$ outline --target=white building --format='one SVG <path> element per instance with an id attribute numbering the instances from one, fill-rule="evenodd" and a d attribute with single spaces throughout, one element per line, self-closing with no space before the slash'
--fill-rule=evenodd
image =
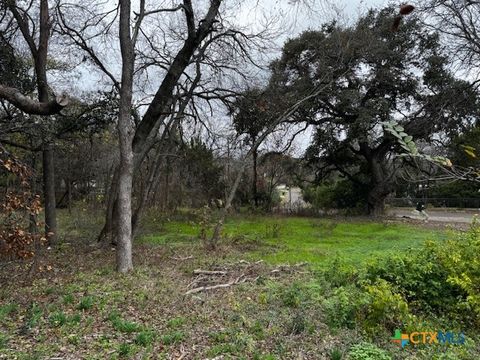
<path id="1" fill-rule="evenodd" d="M 302 191 L 300 187 L 290 187 L 284 184 L 281 184 L 276 187 L 280 197 L 280 203 L 279 207 L 285 209 L 292 210 L 299 209 L 307 207 L 307 203 L 303 200 Z"/>

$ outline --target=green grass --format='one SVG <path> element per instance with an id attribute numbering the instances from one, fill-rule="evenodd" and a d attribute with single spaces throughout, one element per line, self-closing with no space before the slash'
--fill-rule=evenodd
<path id="1" fill-rule="evenodd" d="M 142 331 L 136 335 L 135 340 L 134 340 L 136 344 L 141 346 L 145 347 L 152 344 L 154 342 L 155 338 L 155 333 L 147 330 L 148 331 Z"/>
<path id="2" fill-rule="evenodd" d="M 307 354 L 324 354 L 327 358 L 346 359 L 353 345 L 370 340 L 356 329 L 330 327 L 330 312 L 336 316 L 343 316 L 337 305 L 342 294 L 333 293 L 319 273 L 308 268 L 271 274 L 275 264 L 309 262 L 314 270 L 325 266 L 338 255 L 351 264 L 364 261 L 375 255 L 383 255 L 419 246 L 426 239 L 443 239 L 442 232 L 405 225 L 376 223 L 366 221 L 264 216 L 235 216 L 228 219 L 224 230 L 222 244 L 216 252 L 204 251 L 198 238 L 199 228 L 191 213 L 171 216 L 169 221 L 162 217 L 149 219 L 139 233 L 144 244 L 135 243 L 135 270 L 128 274 L 119 275 L 114 270 L 115 253 L 109 249 L 91 252 L 85 258 L 85 267 L 70 272 L 69 264 L 79 257 L 74 245 L 57 250 L 62 256 L 51 257 L 56 269 L 67 269 L 54 285 L 48 276 L 40 276 L 31 284 L 9 284 L 0 298 L 0 359 L 45 359 L 57 356 L 61 349 L 76 358 L 99 359 L 166 358 L 173 353 L 177 356 L 185 350 L 198 358 L 230 358 L 267 360 L 296 358 L 300 348 Z M 245 272 L 250 280 L 237 286 L 200 293 L 194 296 L 184 296 L 196 278 L 192 272 L 196 269 L 225 269 L 232 273 L 226 278 L 212 279 L 212 283 L 227 281 Z M 399 358 L 411 355 L 390 342 L 391 331 L 376 333 L 376 345 Z M 267 264 L 245 266 L 243 259 L 250 261 L 264 259 Z M 69 228 L 83 230 L 74 220 L 68 223 L 66 216 L 63 220 Z M 476 338 L 466 352 L 478 355 Z M 433 347 L 428 354 L 418 354 L 418 359 L 432 359 Z M 363 346 L 353 350 L 360 353 L 375 351 Z M 76 236 L 64 239 L 73 244 L 78 240 Z M 471 335 L 476 329 L 464 328 Z M 89 237 L 86 231 L 80 238 Z M 465 356 L 459 359 L 479 358 Z"/>
<path id="3" fill-rule="evenodd" d="M 79 303 L 77 307 L 78 310 L 88 310 L 92 308 L 95 302 L 94 298 L 91 296 L 85 296 L 81 298 Z"/>
<path id="4" fill-rule="evenodd" d="M 134 322 L 126 320 L 121 318 L 119 313 L 115 311 L 109 315 L 109 320 L 111 321 L 113 328 L 117 331 L 125 333 L 132 333 L 141 331 L 142 327 L 138 324 Z"/>
<path id="5" fill-rule="evenodd" d="M 12 313 L 14 313 L 17 309 L 18 308 L 17 304 L 13 303 L 8 303 L 10 304 L 1 305 L 0 308 L 0 321 L 2 321 Z"/>
<path id="6" fill-rule="evenodd" d="M 182 342 L 185 338 L 185 336 L 184 332 L 179 331 L 175 331 L 173 332 L 169 332 L 161 336 L 160 339 L 163 344 L 167 346 L 178 343 Z"/>
<path id="7" fill-rule="evenodd" d="M 224 237 L 232 239 L 240 237 L 251 241 L 260 240 L 264 246 L 248 252 L 248 256 L 255 259 L 263 259 L 271 264 L 308 262 L 315 267 L 323 267 L 331 259 L 338 256 L 348 263 L 357 264 L 375 255 L 384 255 L 391 252 L 401 252 L 409 248 L 418 246 L 426 240 L 438 240 L 443 238 L 441 232 L 400 224 L 392 224 L 372 222 L 340 221 L 318 219 L 314 218 L 259 216 L 255 217 L 234 217 L 225 222 Z M 151 235 L 141 238 L 142 242 L 157 244 L 179 244 L 194 241 L 199 232 L 199 227 L 192 221 L 168 221 L 163 224 L 161 233 L 157 235 Z"/>

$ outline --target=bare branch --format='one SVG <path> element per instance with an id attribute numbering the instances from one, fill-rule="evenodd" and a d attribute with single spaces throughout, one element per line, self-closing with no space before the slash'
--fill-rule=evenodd
<path id="1" fill-rule="evenodd" d="M 18 90 L 14 88 L 5 86 L 0 84 L 0 98 L 4 99 L 19 109 L 29 114 L 44 115 L 51 115 L 60 112 L 64 107 L 68 105 L 69 101 L 67 97 L 63 95 L 57 97 L 53 100 L 46 102 L 42 102 L 36 101 L 24 95 Z"/>

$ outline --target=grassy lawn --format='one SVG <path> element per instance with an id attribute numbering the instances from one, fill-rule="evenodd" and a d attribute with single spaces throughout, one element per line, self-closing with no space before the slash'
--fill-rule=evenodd
<path id="1" fill-rule="evenodd" d="M 42 269 L 31 278 L 27 278 L 28 263 L 12 263 L 0 268 L 0 359 L 259 359 L 353 359 L 349 353 L 369 353 L 371 345 L 394 359 L 440 359 L 435 348 L 411 348 L 404 350 L 390 342 L 391 332 L 366 334 L 358 328 L 336 327 L 330 320 L 339 317 L 338 305 L 330 298 L 342 299 L 342 293 L 333 293 L 315 270 L 320 269 L 338 255 L 350 264 L 358 264 L 375 255 L 380 256 L 418 246 L 426 239 L 443 239 L 444 232 L 396 223 L 378 223 L 366 221 L 276 217 L 233 217 L 226 224 L 222 243 L 216 252 L 207 252 L 197 238 L 199 229 L 195 221 L 175 219 L 154 221 L 150 218 L 134 248 L 135 271 L 121 276 L 114 271 L 115 251 L 109 247 L 101 249 L 80 243 L 88 235 L 77 231 L 87 223 L 88 212 L 82 212 L 84 218 L 71 220 L 63 213 L 61 219 L 63 246 L 46 253 L 41 262 Z M 239 281 L 233 286 L 187 295 L 187 291 L 203 286 L 229 283 Z M 194 269 L 223 271 L 224 275 L 218 276 L 195 275 Z M 448 359 L 470 359 L 473 349 L 464 356 L 453 355 Z M 278 266 L 285 263 L 296 264 L 307 261 L 311 266 Z M 354 359 L 377 359 L 373 357 L 358 357 Z M 96 228 L 92 227 L 88 234 L 94 234 Z"/>
<path id="2" fill-rule="evenodd" d="M 272 264 L 308 262 L 315 268 L 322 268 L 333 258 L 338 257 L 348 263 L 357 264 L 377 255 L 383 255 L 394 252 L 398 253 L 412 247 L 417 247 L 426 240 L 438 240 L 444 238 L 444 233 L 414 226 L 395 223 L 383 223 L 364 221 L 327 220 L 301 217 L 288 217 L 254 216 L 250 217 L 232 217 L 225 223 L 224 236 L 228 239 L 247 241 L 257 241 L 269 246 L 247 252 L 251 259 L 262 259 Z M 193 222 L 172 220 L 165 222 L 156 234 L 144 236 L 141 241 L 145 243 L 158 244 L 189 243 L 196 240 L 199 232 L 198 225 Z"/>

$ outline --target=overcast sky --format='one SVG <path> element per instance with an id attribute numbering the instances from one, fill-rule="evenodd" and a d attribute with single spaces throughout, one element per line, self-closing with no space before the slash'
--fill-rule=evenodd
<path id="1" fill-rule="evenodd" d="M 323 23 L 334 18 L 340 18 L 345 21 L 351 21 L 356 19 L 363 12 L 370 8 L 380 8 L 390 3 L 397 3 L 396 1 L 380 0 L 305 0 L 314 2 L 313 8 L 313 12 L 306 10 L 301 6 L 292 6 L 288 0 L 245 0 L 246 4 L 250 3 L 254 6 L 245 6 L 251 9 L 248 13 L 248 16 L 252 21 L 256 14 L 262 13 L 264 9 L 268 12 L 275 13 L 282 11 L 293 20 L 296 33 L 309 28 L 316 28 Z"/>

